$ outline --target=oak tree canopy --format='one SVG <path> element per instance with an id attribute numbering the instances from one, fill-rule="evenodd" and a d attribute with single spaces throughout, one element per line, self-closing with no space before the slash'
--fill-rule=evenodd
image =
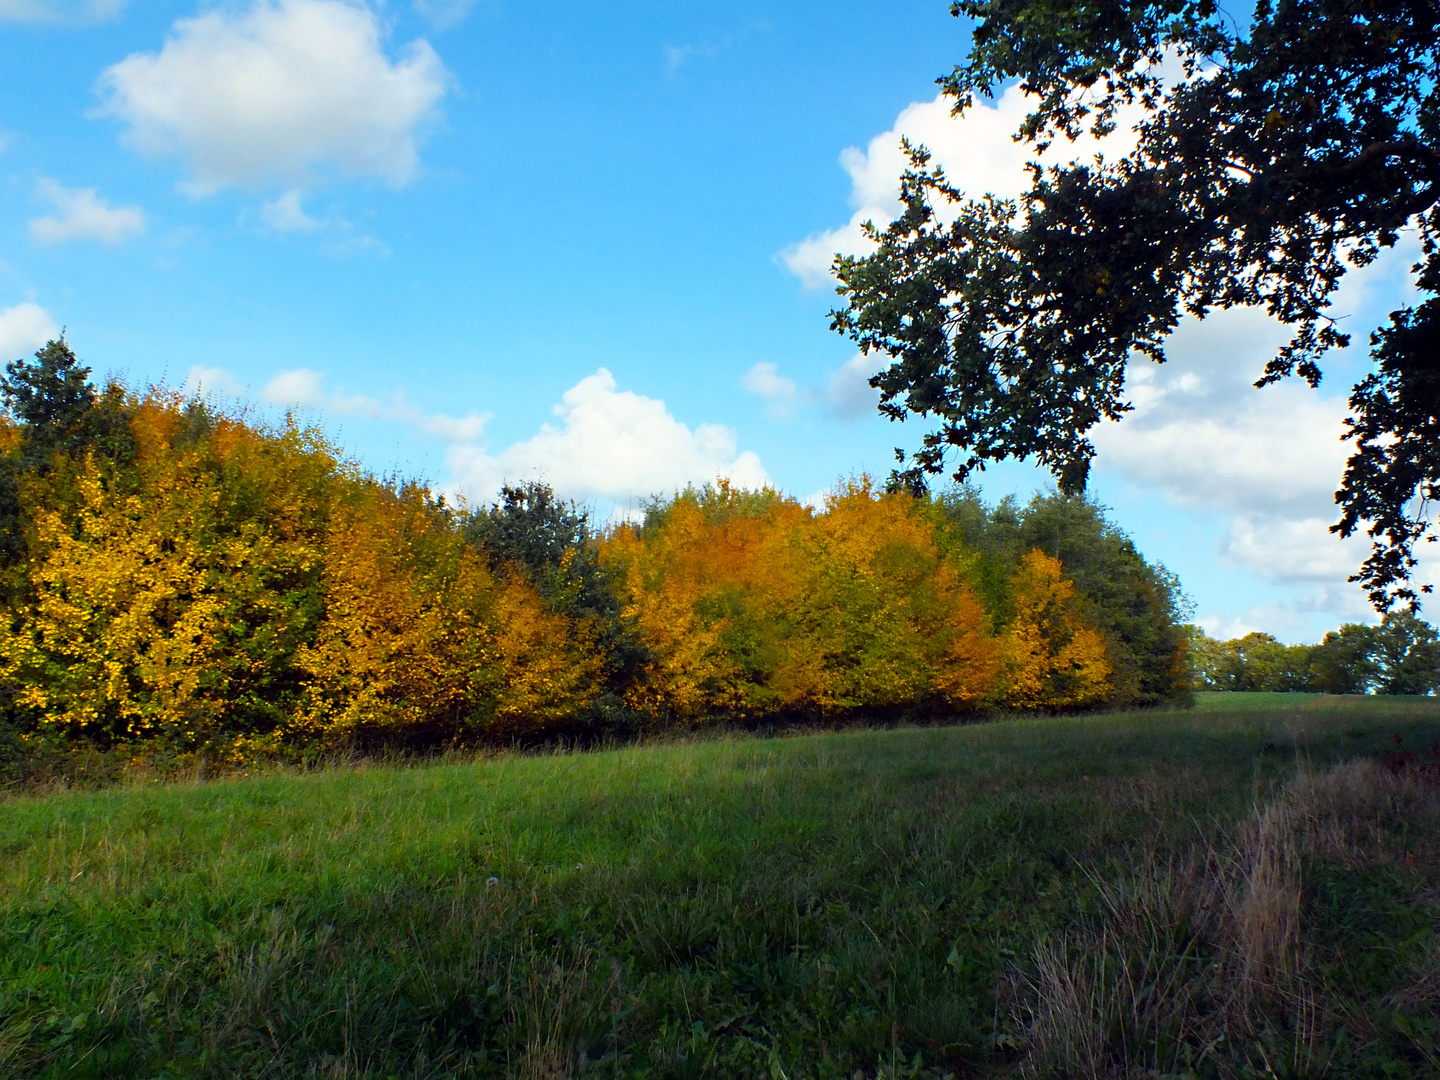
<path id="1" fill-rule="evenodd" d="M 1323 354 L 1351 340 L 1325 310 L 1345 272 L 1370 263 L 1407 228 L 1419 229 L 1423 256 L 1411 273 L 1421 295 L 1371 334 L 1374 371 L 1353 388 L 1347 422 L 1354 449 L 1336 496 L 1339 534 L 1368 533 L 1373 549 L 1356 575 L 1379 608 L 1417 601 L 1415 543 L 1433 537 L 1427 511 L 1440 492 L 1440 15 L 1438 0 L 1260 0 L 1246 23 L 1209 0 L 958 0 L 951 12 L 976 22 L 970 55 L 941 84 L 958 114 L 1017 79 L 1035 104 L 1016 136 L 1041 154 L 1055 139 L 1108 131 L 1138 114 L 1136 150 L 1120 158 L 1032 167 L 1030 188 L 1017 202 L 960 192 L 917 145 L 902 181 L 902 214 L 886 228 L 871 227 L 872 254 L 836 257 L 841 305 L 833 314 L 834 328 L 891 361 L 872 381 L 889 417 L 928 417 L 934 427 L 892 478 L 898 484 L 923 487 L 927 475 L 951 470 L 959 479 L 988 462 L 1030 457 L 1051 469 L 1064 492 L 1083 490 L 1094 450 L 1088 434 L 1096 423 L 1125 414 L 1125 367 L 1135 359 L 1165 360 L 1165 341 L 1181 317 L 1239 306 L 1261 307 L 1292 330 L 1292 338 L 1257 374 L 1259 386 L 1296 375 L 1318 385 Z"/>

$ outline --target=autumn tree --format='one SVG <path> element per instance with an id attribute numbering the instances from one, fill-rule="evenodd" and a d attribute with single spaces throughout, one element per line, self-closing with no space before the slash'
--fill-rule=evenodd
<path id="1" fill-rule="evenodd" d="M 652 508 L 643 525 L 616 529 L 601 549 L 604 560 L 624 569 L 627 600 L 652 652 L 645 679 L 634 691 L 646 712 L 690 723 L 717 716 L 751 718 L 777 714 L 827 715 L 848 710 L 937 707 L 968 711 L 992 702 L 1000 659 L 992 618 L 968 579 L 974 554 L 946 543 L 930 503 L 878 491 L 864 480 L 840 486 L 819 512 L 772 491 L 742 492 L 725 485 L 687 492 Z"/>
<path id="2" fill-rule="evenodd" d="M 12 594 L 0 638 L 0 681 L 13 707 L 38 728 L 105 741 L 159 738 L 178 749 L 208 745 L 228 735 L 265 733 L 283 722 L 298 686 L 295 650 L 313 628 L 317 554 L 313 529 L 325 517 L 312 481 L 327 476 L 335 463 L 321 447 L 306 449 L 295 437 L 266 438 L 235 422 L 201 423 L 174 398 L 154 397 L 127 403 L 135 454 L 122 473 L 90 448 L 77 458 L 58 451 L 44 471 L 26 475 L 19 494 L 29 555 L 25 588 Z"/>
<path id="3" fill-rule="evenodd" d="M 24 542 L 18 499 L 22 473 L 47 471 L 56 452 L 75 453 L 86 447 L 95 451 L 101 460 L 112 463 L 132 459 L 136 448 L 129 429 L 129 403 L 123 388 L 111 381 L 101 393 L 89 380 L 90 369 L 82 364 L 63 338 L 48 342 L 33 358 L 10 361 L 0 379 L 0 398 L 3 402 L 7 421 L 4 445 L 0 447 L 0 563 L 12 563 L 23 554 Z"/>
<path id="4" fill-rule="evenodd" d="M 597 663 L 592 640 L 547 606 L 525 579 L 499 581 L 427 491 L 411 484 L 394 491 L 361 477 L 351 477 L 336 501 L 322 546 L 322 618 L 312 642 L 301 648 L 301 663 L 308 676 L 301 722 L 321 739 L 338 744 L 355 738 L 418 743 L 521 734 L 574 721 L 594 694 Z"/>
<path id="5" fill-rule="evenodd" d="M 932 505 L 903 493 L 877 492 L 865 478 L 841 485 L 826 501 L 825 512 L 816 519 L 816 585 L 808 590 L 817 623 L 824 628 L 833 692 L 839 703 L 849 707 L 891 706 L 937 700 L 960 710 L 994 702 L 998 662 L 994 622 L 969 581 L 975 561 L 973 551 L 945 545 Z"/>
<path id="6" fill-rule="evenodd" d="M 1022 556 L 1012 582 L 1011 615 L 1001 641 L 1001 681 L 996 703 L 1027 709 L 1079 707 L 1098 704 L 1109 697 L 1111 666 L 1106 658 L 1104 636 L 1083 621 L 1075 603 L 1075 586 L 1064 577 L 1060 561 L 1036 549 Z"/>
<path id="7" fill-rule="evenodd" d="M 1058 560 L 1075 589 L 1075 602 L 1087 623 L 1104 634 L 1111 686 L 1110 703 L 1120 707 L 1186 704 L 1191 695 L 1191 674 L 1187 657 L 1187 602 L 1177 578 L 1163 566 L 1144 559 L 1132 540 L 1107 517 L 1104 508 L 1082 495 L 1047 494 L 1034 496 L 1026 505 L 1008 498 L 990 507 L 974 487 L 958 487 L 937 497 L 949 529 L 983 558 L 976 572 L 989 603 L 1004 607 L 1009 583 L 1022 556 L 1036 548 Z"/>
<path id="8" fill-rule="evenodd" d="M 591 523 L 589 511 L 557 497 L 551 486 L 539 480 L 503 486 L 494 503 L 465 515 L 462 526 L 463 536 L 485 556 L 494 574 L 524 578 L 541 596 L 550 610 L 572 619 L 598 654 L 603 688 L 592 701 L 589 722 L 607 728 L 631 726 L 637 719 L 624 704 L 627 692 L 638 678 L 649 655 L 636 621 L 625 613 L 617 572 L 600 561 L 600 533 Z"/>
<path id="9" fill-rule="evenodd" d="M 917 146 L 901 185 L 903 212 L 888 228 L 870 228 L 874 253 L 835 261 L 843 301 L 833 326 L 890 363 L 872 380 L 887 416 L 920 415 L 935 424 L 896 479 L 913 487 L 950 468 L 959 478 L 1002 458 L 1033 458 L 1053 471 L 1066 494 L 1084 489 L 1094 448 L 1088 434 L 1100 421 L 1124 416 L 1126 368 L 1138 360 L 1164 361 L 1166 340 L 1182 316 L 1241 306 L 1259 307 L 1292 329 L 1293 337 L 1257 376 L 1261 385 L 1295 375 L 1317 385 L 1325 352 L 1350 341 L 1326 310 L 1345 272 L 1370 263 L 1408 227 L 1418 227 L 1424 253 L 1412 279 L 1420 295 L 1371 336 L 1376 369 L 1353 389 L 1349 425 L 1355 448 L 1337 494 L 1340 534 L 1367 532 L 1374 548 L 1357 575 L 1379 607 L 1416 600 L 1414 544 L 1432 533 L 1429 505 L 1440 495 L 1440 380 L 1435 363 L 1440 326 L 1440 8 L 1430 0 L 1259 0 L 1248 20 L 1235 21 L 1212 0 L 956 0 L 952 12 L 976 21 L 969 57 L 940 83 L 959 114 L 1018 79 L 1034 105 L 1015 136 L 1043 161 L 1080 134 L 1136 123 L 1136 147 L 1127 155 L 1034 167 L 1029 190 L 1016 202 L 957 189 Z"/>
<path id="10" fill-rule="evenodd" d="M 662 725 L 689 725 L 717 715 L 745 718 L 810 695 L 809 686 L 792 686 L 787 695 L 770 679 L 774 652 L 792 629 L 788 600 L 798 599 L 791 560 L 786 557 L 786 519 L 809 512 L 771 491 L 759 498 L 723 486 L 690 490 L 651 504 L 641 525 L 623 524 L 606 537 L 600 552 L 604 565 L 620 581 L 626 616 L 636 624 L 649 652 L 640 678 L 628 689 L 629 704 Z"/>
<path id="11" fill-rule="evenodd" d="M 32 365 L 11 365 L 12 384 L 41 390 L 15 400 L 19 420 L 4 427 L 6 460 L 15 481 L 12 525 L 26 557 L 4 565 L 6 588 L 0 598 L 0 724 L 29 733 L 102 745 L 141 743 L 220 758 L 380 741 L 416 745 L 499 738 L 573 724 L 591 708 L 603 680 L 594 627 L 548 602 L 523 576 L 503 578 L 464 536 L 454 514 L 421 486 L 388 484 L 343 461 L 319 434 L 288 425 L 269 431 L 160 390 L 136 396 L 113 384 L 96 394 L 69 352 L 52 349 Z"/>
<path id="12" fill-rule="evenodd" d="M 1071 553 L 1108 536 L 1068 524 L 1059 539 L 1018 519 L 1016 536 L 991 528 L 1007 553 L 1000 562 L 967 540 L 944 501 L 879 490 L 865 477 L 839 486 L 819 510 L 773 490 L 744 491 L 724 482 L 653 501 L 642 522 L 599 531 L 542 483 L 505 488 L 496 503 L 475 513 L 455 509 L 422 485 L 379 479 L 343 458 L 318 432 L 287 423 L 267 428 L 164 390 L 95 389 L 67 346 L 54 342 L 33 362 L 11 364 L 0 451 L 11 478 L 13 556 L 0 565 L 0 771 L 37 745 L 91 745 L 233 762 L 351 747 L 463 745 L 646 724 L 657 728 L 864 710 L 970 711 L 998 705 L 1031 709 L 1082 708 L 1110 699 L 1114 650 L 1082 594 L 1046 545 Z M 1104 574 L 1074 555 L 1092 579 Z"/>

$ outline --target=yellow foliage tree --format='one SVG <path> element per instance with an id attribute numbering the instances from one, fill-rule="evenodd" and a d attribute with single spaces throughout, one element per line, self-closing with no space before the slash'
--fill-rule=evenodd
<path id="1" fill-rule="evenodd" d="M 989 694 L 996 674 L 995 649 L 983 607 L 965 580 L 965 559 L 942 555 L 927 503 L 903 494 L 876 494 L 868 478 L 844 485 L 827 500 L 826 511 L 816 519 L 815 563 L 817 580 L 810 594 L 814 622 L 825 645 L 831 692 L 826 707 L 886 707 L 940 697 L 954 707 L 975 707 Z"/>
<path id="2" fill-rule="evenodd" d="M 182 745 L 202 742 L 228 726 L 236 713 L 249 711 L 246 726 L 253 726 L 255 702 L 274 675 L 275 661 L 302 633 L 303 612 L 285 602 L 275 586 L 308 576 L 319 553 L 302 531 L 269 527 L 248 499 L 236 505 L 237 492 L 224 467 L 258 450 L 256 433 L 240 424 L 224 425 L 226 438 L 176 445 L 186 417 L 174 400 L 156 397 L 139 404 L 131 424 L 138 450 L 137 460 L 124 478 L 92 453 L 78 463 L 57 462 L 55 472 L 26 485 L 20 498 L 31 524 L 28 594 L 0 628 L 0 674 L 19 706 L 33 710 L 41 726 L 118 739 L 164 736 Z M 311 516 L 298 504 L 281 513 L 297 523 Z M 312 446 L 321 474 L 329 470 L 334 460 Z M 271 457 L 290 459 L 297 447 L 293 441 Z"/>
<path id="3" fill-rule="evenodd" d="M 419 734 L 418 729 L 442 730 L 458 740 L 476 728 L 511 731 L 551 726 L 574 718 L 594 694 L 598 660 L 582 635 L 562 617 L 549 613 L 531 587 L 517 575 L 498 583 L 484 562 L 418 488 L 408 487 L 396 493 L 376 485 L 354 483 L 347 499 L 332 514 L 323 552 L 323 619 L 313 642 L 302 647 L 300 662 L 308 677 L 302 722 L 309 731 L 331 740 L 370 730 Z"/>
<path id="4" fill-rule="evenodd" d="M 1110 665 L 1107 659 L 1103 634 L 1081 622 L 1074 611 L 1074 585 L 1064 578 L 1060 562 L 1036 549 L 1023 556 L 1012 583 L 1013 617 L 1000 639 L 1001 653 L 1000 700 L 1007 705 L 1025 709 L 1078 707 L 1103 702 L 1109 692 Z"/>

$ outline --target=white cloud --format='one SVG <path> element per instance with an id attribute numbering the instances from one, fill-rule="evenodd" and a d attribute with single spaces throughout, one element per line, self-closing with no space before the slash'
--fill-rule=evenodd
<path id="1" fill-rule="evenodd" d="M 882 228 L 899 215 L 899 179 L 910 163 L 901 146 L 902 137 L 923 145 L 933 154 L 933 163 L 943 167 L 950 182 L 972 197 L 988 194 L 1014 199 L 1031 186 L 1025 165 L 1034 158 L 1033 148 L 1012 138 L 1034 104 L 1014 85 L 991 104 L 979 99 L 961 118 L 952 115 L 953 100 L 941 95 L 930 101 L 911 104 L 899 114 L 893 127 L 871 139 L 865 150 L 850 146 L 840 154 L 840 164 L 850 176 L 853 213 L 847 224 L 813 234 L 781 252 L 780 259 L 810 289 L 832 281 L 830 269 L 836 253 L 861 254 L 870 248 L 860 228 L 867 219 Z M 1123 120 L 1114 133 L 1099 142 L 1087 136 L 1073 145 L 1058 140 L 1043 159 L 1048 165 L 1101 152 L 1116 157 L 1134 148 L 1135 134 Z"/>
<path id="2" fill-rule="evenodd" d="M 1122 423 L 1096 434 L 1103 467 L 1121 472 L 1131 481 L 1162 491 L 1175 505 L 1236 512 L 1261 509 L 1286 514 L 1311 511 L 1330 502 L 1350 450 L 1341 440 L 1344 402 L 1319 397 L 1304 387 L 1286 386 L 1251 392 L 1265 398 L 1257 405 L 1238 400 L 1230 413 L 1200 413 L 1150 425 Z"/>
<path id="3" fill-rule="evenodd" d="M 27 301 L 0 311 L 0 363 L 7 362 L 33 352 L 49 341 L 58 338 L 60 329 L 52 317 L 36 303 Z"/>
<path id="4" fill-rule="evenodd" d="M 1139 360 L 1130 369 L 1128 394 L 1136 409 L 1120 421 L 1096 428 L 1097 472 L 1117 474 L 1140 489 L 1161 493 L 1172 505 L 1220 514 L 1224 530 L 1216 552 L 1223 561 L 1274 584 L 1299 589 L 1293 601 L 1261 608 L 1225 625 L 1227 634 L 1243 625 L 1282 634 L 1307 623 L 1306 616 L 1318 613 L 1337 619 L 1358 620 L 1368 610 L 1359 587 L 1346 581 L 1369 552 L 1369 541 L 1361 535 L 1344 540 L 1328 531 L 1339 515 L 1333 499 L 1352 447 L 1343 439 L 1348 408 L 1343 385 L 1313 390 L 1297 379 L 1256 390 L 1252 384 L 1290 332 L 1256 308 L 1216 312 L 1203 321 L 1185 318 L 1167 343 L 1168 362 L 1161 367 Z M 1373 320 L 1375 311 L 1403 304 L 1409 287 L 1396 273 L 1415 259 L 1417 241 L 1410 237 L 1371 266 L 1348 277 L 1330 309 L 1340 318 L 1359 313 Z M 1333 356 L 1331 367 L 1344 368 L 1358 361 L 1358 348 Z M 1435 580 L 1436 565 L 1423 547 L 1420 580 Z"/>
<path id="5" fill-rule="evenodd" d="M 118 15 L 125 5 L 125 0 L 0 0 L 0 21 L 32 23 L 88 24 L 104 21 Z"/>
<path id="6" fill-rule="evenodd" d="M 739 486 L 755 488 L 770 482 L 758 457 L 751 451 L 738 452 L 734 431 L 718 424 L 700 424 L 693 429 L 675 418 L 661 400 L 618 389 L 612 373 L 603 368 L 574 385 L 554 408 L 558 424 L 544 424 L 536 435 L 492 456 L 478 446 L 454 446 L 450 453 L 450 465 L 457 487 L 473 499 L 487 500 L 503 483 L 535 478 L 546 480 L 564 497 L 582 500 L 598 497 L 620 499 L 663 493 L 726 476 Z"/>
<path id="7" fill-rule="evenodd" d="M 1342 540 L 1328 532 L 1335 515 L 1294 519 L 1268 514 L 1240 514 L 1233 519 L 1220 546 L 1221 555 L 1232 563 L 1249 567 L 1271 581 L 1287 584 L 1334 584 L 1345 581 L 1365 557 L 1367 545 L 1361 536 Z"/>
<path id="8" fill-rule="evenodd" d="M 99 196 L 94 188 L 67 188 L 50 179 L 41 179 L 37 186 L 39 195 L 53 205 L 57 213 L 30 221 L 30 233 L 39 243 L 56 244 L 74 240 L 90 240 L 112 245 L 141 234 L 145 228 L 145 218 L 141 208 L 134 206 L 111 207 Z"/>
<path id="9" fill-rule="evenodd" d="M 99 81 L 104 100 L 99 112 L 127 123 L 125 141 L 145 154 L 183 157 L 194 176 L 188 188 L 200 195 L 228 186 L 281 182 L 293 187 L 313 182 L 319 169 L 334 168 L 349 176 L 374 176 L 399 186 L 417 171 L 419 131 L 433 118 L 451 80 L 440 59 L 425 40 L 413 41 L 393 63 L 382 50 L 381 27 L 374 10 L 341 0 L 257 0 L 247 12 L 214 11 L 176 22 L 160 53 L 133 54 L 106 70 Z"/>
<path id="10" fill-rule="evenodd" d="M 262 202 L 259 211 L 260 221 L 272 231 L 285 234 L 294 233 L 314 234 L 321 240 L 316 249 L 327 256 L 346 257 L 374 254 L 385 255 L 389 253 L 388 247 L 374 236 L 357 232 L 354 225 L 349 221 L 332 213 L 314 217 L 304 206 L 304 193 L 297 189 L 293 189 L 273 199 Z"/>
<path id="11" fill-rule="evenodd" d="M 746 391 L 765 400 L 767 414 L 777 419 L 793 418 L 798 407 L 818 404 L 830 418 L 846 423 L 851 423 L 873 412 L 879 397 L 878 392 L 868 385 L 868 380 L 882 366 L 872 357 L 858 353 L 841 367 L 828 373 L 822 387 L 801 387 L 792 379 L 779 373 L 778 366 L 771 362 L 758 362 L 742 376 L 741 384 Z"/>
<path id="12" fill-rule="evenodd" d="M 310 231 L 318 228 L 320 223 L 306 212 L 302 205 L 303 193 L 293 189 L 278 197 L 262 203 L 260 212 L 262 221 L 270 228 L 282 232 Z"/>
<path id="13" fill-rule="evenodd" d="M 216 394 L 226 397 L 239 398 L 245 394 L 247 388 L 232 374 L 223 368 L 194 365 L 190 369 L 181 389 L 183 394 L 203 397 Z"/>
<path id="14" fill-rule="evenodd" d="M 328 403 L 328 395 L 322 390 L 323 374 L 307 369 L 297 369 L 279 373 L 271 379 L 261 391 L 261 399 L 268 404 L 304 408 L 320 407 Z M 352 411 L 343 409 L 339 411 Z"/>
<path id="15" fill-rule="evenodd" d="M 1292 600 L 1257 605 L 1238 615 L 1203 613 L 1194 620 L 1212 638 L 1223 640 L 1244 636 L 1257 631 L 1271 634 L 1286 643 L 1317 642 L 1325 632 L 1343 623 L 1374 623 L 1379 619 L 1359 590 L 1348 586 L 1337 588 L 1328 585 L 1316 588 Z"/>
<path id="16" fill-rule="evenodd" d="M 415 0 L 414 9 L 438 30 L 449 29 L 461 23 L 468 15 L 475 4 L 475 0 Z"/>
<path id="17" fill-rule="evenodd" d="M 287 408 L 314 409 L 331 414 L 357 416 L 369 419 L 401 422 L 412 426 L 424 434 L 447 443 L 470 443 L 481 438 L 488 415 L 471 412 L 462 417 L 427 413 L 400 397 L 387 402 L 364 395 L 333 394 L 324 388 L 324 374 L 303 368 L 278 373 L 262 389 L 259 396 L 263 403 Z"/>
<path id="18" fill-rule="evenodd" d="M 879 399 L 879 392 L 870 386 L 868 380 L 885 365 L 876 357 L 858 353 L 829 375 L 823 396 L 826 407 L 831 416 L 844 422 L 852 422 L 874 413 Z"/>
<path id="19" fill-rule="evenodd" d="M 1344 400 L 1324 397 L 1302 385 L 1286 384 L 1259 390 L 1246 386 L 1225 401 L 1220 394 L 1205 394 L 1206 385 L 1172 375 L 1161 389 L 1152 370 L 1144 370 L 1136 388 L 1150 391 L 1155 397 L 1121 422 L 1105 424 L 1095 432 L 1099 469 L 1119 472 L 1133 482 L 1163 492 L 1175 505 L 1233 512 L 1255 512 L 1312 515 L 1328 507 L 1350 451 L 1343 439 Z"/>
<path id="20" fill-rule="evenodd" d="M 777 365 L 769 361 L 756 363 L 741 377 L 741 385 L 747 392 L 766 400 L 766 413 L 775 419 L 787 419 L 791 417 L 799 392 L 797 385 L 792 379 L 779 375 Z"/>
<path id="21" fill-rule="evenodd" d="M 1251 385 L 1288 333 L 1258 309 L 1238 309 L 1214 314 L 1203 321 L 1186 318 L 1167 344 L 1168 362 L 1161 367 L 1138 359 L 1130 370 L 1128 393 L 1136 409 L 1119 422 L 1103 423 L 1094 433 L 1097 472 L 1117 474 L 1140 489 L 1161 493 L 1171 505 L 1224 514 L 1226 532 L 1217 552 L 1221 559 L 1277 584 L 1312 587 L 1329 583 L 1348 595 L 1354 588 L 1340 586 L 1364 556 L 1363 543 L 1341 541 L 1326 530 L 1336 517 L 1333 496 L 1350 451 L 1343 438 L 1344 399 L 1319 393 L 1296 380 L 1258 390 Z"/>
<path id="22" fill-rule="evenodd" d="M 772 362 L 758 362 L 742 376 L 742 385 L 748 392 L 764 398 L 775 400 L 786 400 L 794 397 L 797 391 L 796 383 L 791 379 L 779 375 L 777 365 Z"/>

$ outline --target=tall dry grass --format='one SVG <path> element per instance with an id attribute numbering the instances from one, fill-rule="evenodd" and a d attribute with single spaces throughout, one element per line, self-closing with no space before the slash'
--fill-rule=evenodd
<path id="1" fill-rule="evenodd" d="M 1183 859 L 1159 859 L 1151 849 L 1133 861 L 1122 878 L 1095 880 L 1098 908 L 1059 939 L 1037 942 L 1027 970 L 1014 972 L 1004 992 L 1022 1022 L 1022 1073 L 1111 1080 L 1160 1074 L 1233 1073 L 1237 1068 L 1268 1076 L 1323 1076 L 1332 1039 L 1343 1025 L 1364 1026 L 1365 1018 L 1342 1015 L 1327 998 L 1306 932 L 1307 873 L 1321 873 L 1328 864 L 1355 869 L 1416 860 L 1410 840 L 1440 836 L 1440 779 L 1430 770 L 1364 760 L 1316 773 L 1305 767 L 1274 799 L 1260 806 L 1226 844 L 1197 843 Z M 1440 1002 L 1440 947 L 1438 943 L 1410 973 L 1389 1004 L 1413 1006 Z M 1415 1048 L 1439 1070 L 1440 1054 L 1420 1036 Z"/>

